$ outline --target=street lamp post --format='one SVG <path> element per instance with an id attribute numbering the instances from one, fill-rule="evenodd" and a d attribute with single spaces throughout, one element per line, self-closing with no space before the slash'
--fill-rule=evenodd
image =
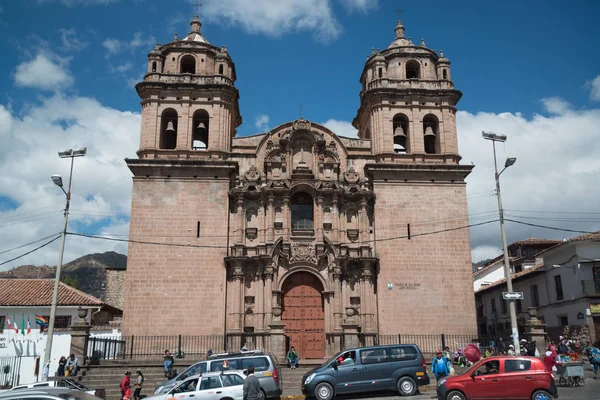
<path id="1" fill-rule="evenodd" d="M 504 261 L 504 267 L 508 292 L 513 292 L 511 272 L 506 237 L 504 219 L 504 213 L 502 204 L 499 177 L 501 173 L 507 168 L 513 165 L 516 161 L 516 157 L 510 157 L 506 159 L 504 168 L 498 173 L 495 145 L 496 142 L 505 142 L 508 136 L 482 131 L 482 135 L 484 139 L 492 141 L 493 145 L 495 176 L 496 189 L 502 240 Z M 518 330 L 515 301 L 520 301 L 513 299 L 509 299 L 509 308 L 513 343 L 516 354 L 520 354 L 519 334 Z"/>
<path id="2" fill-rule="evenodd" d="M 60 175 L 53 175 L 52 180 L 66 194 L 66 204 L 64 212 L 64 219 L 63 228 L 61 234 L 61 240 L 58 263 L 57 265 L 54 286 L 49 323 L 48 326 L 47 340 L 46 344 L 44 362 L 48 369 L 47 373 L 49 376 L 49 370 L 51 354 L 51 350 L 53 341 L 54 326 L 57 306 L 61 270 L 62 266 L 69 211 L 74 160 L 75 157 L 85 156 L 87 149 L 86 147 L 78 149 L 68 149 L 58 153 L 60 158 L 71 158 L 71 162 L 68 188 L 65 192 L 62 179 Z"/>

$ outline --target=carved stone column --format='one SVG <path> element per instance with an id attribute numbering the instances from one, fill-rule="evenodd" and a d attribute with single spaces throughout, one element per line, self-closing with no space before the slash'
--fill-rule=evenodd
<path id="1" fill-rule="evenodd" d="M 266 243 L 273 243 L 274 241 L 274 196 L 270 193 L 267 198 L 266 207 Z"/>
<path id="2" fill-rule="evenodd" d="M 284 240 L 289 241 L 290 236 L 291 232 L 291 219 L 290 204 L 290 200 L 289 196 L 284 196 L 282 200 L 283 234 Z"/>
<path id="3" fill-rule="evenodd" d="M 361 307 L 365 315 L 363 326 L 363 330 L 366 332 L 376 332 L 375 321 L 375 299 L 374 284 L 373 280 L 374 274 L 373 268 L 374 268 L 373 262 L 369 261 L 366 261 L 363 267 L 362 274 L 362 278 L 361 282 L 363 291 L 361 302 Z"/>
<path id="4" fill-rule="evenodd" d="M 341 268 L 335 264 L 333 267 L 332 276 L 334 281 L 332 286 L 335 292 L 334 295 L 334 307 L 333 311 L 334 317 L 334 323 L 333 330 L 340 330 L 342 322 L 343 315 L 342 294 L 342 277 Z"/>
<path id="5" fill-rule="evenodd" d="M 233 292 L 234 290 L 233 307 L 232 311 L 233 313 L 233 325 L 232 323 L 233 330 L 241 332 L 243 328 L 242 323 L 242 318 L 244 313 L 243 306 L 244 284 L 243 282 L 244 278 L 244 274 L 242 266 L 242 261 L 237 261 L 233 269 L 233 274 L 232 272 L 233 280 Z"/>
<path id="6" fill-rule="evenodd" d="M 270 331 L 270 350 L 274 353 L 277 358 L 281 360 L 285 359 L 285 337 L 283 328 L 286 326 L 281 319 L 282 310 L 281 303 L 281 298 L 282 292 L 278 290 L 273 290 L 272 293 L 274 302 L 273 311 L 273 317 L 272 321 L 269 325 Z"/>
<path id="7" fill-rule="evenodd" d="M 244 244 L 245 234 L 245 213 L 244 208 L 245 202 L 242 194 L 241 193 L 236 196 L 236 224 L 237 230 L 236 235 L 234 235 L 235 244 Z"/>
<path id="8" fill-rule="evenodd" d="M 272 293 L 273 287 L 273 282 L 274 268 L 271 266 L 266 266 L 264 273 L 264 287 L 265 309 L 265 325 L 267 326 L 272 323 L 273 315 L 273 297 Z"/>
<path id="9" fill-rule="evenodd" d="M 368 226 L 367 201 L 363 196 L 359 202 L 359 239 L 362 245 L 368 245 L 369 237 Z"/>
<path id="10" fill-rule="evenodd" d="M 314 227 L 316 237 L 316 241 L 319 243 L 323 241 L 323 197 L 316 197 L 315 202 L 316 206 L 314 214 Z"/>
<path id="11" fill-rule="evenodd" d="M 331 215 L 332 229 L 332 241 L 335 243 L 339 243 L 340 239 L 339 238 L 340 221 L 339 220 L 339 201 L 337 196 L 333 196 L 332 199 Z"/>

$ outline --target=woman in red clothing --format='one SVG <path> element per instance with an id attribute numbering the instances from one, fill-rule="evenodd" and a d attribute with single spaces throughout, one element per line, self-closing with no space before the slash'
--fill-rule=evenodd
<path id="1" fill-rule="evenodd" d="M 544 364 L 548 370 L 552 372 L 553 367 L 556 365 L 556 361 L 555 357 L 552 356 L 552 352 L 550 351 L 546 351 L 545 355 L 543 360 Z"/>
<path id="2" fill-rule="evenodd" d="M 126 393 L 129 389 L 130 391 L 130 378 L 131 372 L 127 371 L 121 382 L 120 389 L 122 395 L 121 400 L 125 399 Z M 130 396 L 131 395 L 127 396 L 130 397 Z"/>

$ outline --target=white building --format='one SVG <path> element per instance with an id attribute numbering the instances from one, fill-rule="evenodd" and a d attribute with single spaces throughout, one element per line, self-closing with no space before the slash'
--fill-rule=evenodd
<path id="1" fill-rule="evenodd" d="M 35 382 L 42 379 L 44 359 L 47 337 L 47 330 L 42 331 L 36 323 L 36 316 L 41 316 L 49 320 L 54 284 L 54 279 L 0 279 L 0 385 Z M 78 312 L 81 308 L 87 310 L 86 320 L 93 325 L 89 335 L 101 335 L 107 331 L 113 335 L 118 333 L 108 326 L 108 321 L 120 314 L 120 310 L 107 306 L 99 299 L 61 283 L 59 290 L 58 303 L 51 356 L 50 375 L 55 375 L 60 357 L 69 355 L 71 344 L 71 325 L 79 320 Z M 14 328 L 15 323 L 19 330 Z"/>
<path id="2" fill-rule="evenodd" d="M 531 251 L 525 258 L 514 258 L 513 279 L 513 291 L 524 293 L 524 300 L 516 302 L 519 330 L 522 335 L 528 318 L 527 309 L 531 307 L 537 308 L 537 315 L 546 325 L 546 329 L 551 338 L 558 337 L 568 325 L 573 334 L 587 334 L 587 329 L 592 340 L 600 338 L 600 231 L 583 235 L 556 244 L 538 252 Z M 498 260 L 493 260 L 488 266 L 474 273 L 474 282 L 479 335 L 484 336 L 510 337 L 510 319 L 507 302 L 502 299 L 502 292 L 507 291 L 504 273 L 501 278 L 489 283 L 483 281 L 496 273 Z"/>

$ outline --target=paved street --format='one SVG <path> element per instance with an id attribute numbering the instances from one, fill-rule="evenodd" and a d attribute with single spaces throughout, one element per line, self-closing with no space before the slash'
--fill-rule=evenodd
<path id="1" fill-rule="evenodd" d="M 600 400 L 600 379 L 597 380 L 593 380 L 591 371 L 586 369 L 585 387 L 564 388 L 560 387 L 558 388 L 560 400 L 566 399 L 569 400 Z M 364 400 L 403 400 L 407 398 L 395 395 L 383 394 L 378 396 L 366 395 L 340 396 L 335 398 L 341 400 L 357 399 Z M 436 399 L 436 397 L 433 384 L 431 390 L 414 396 L 415 399 Z"/>

